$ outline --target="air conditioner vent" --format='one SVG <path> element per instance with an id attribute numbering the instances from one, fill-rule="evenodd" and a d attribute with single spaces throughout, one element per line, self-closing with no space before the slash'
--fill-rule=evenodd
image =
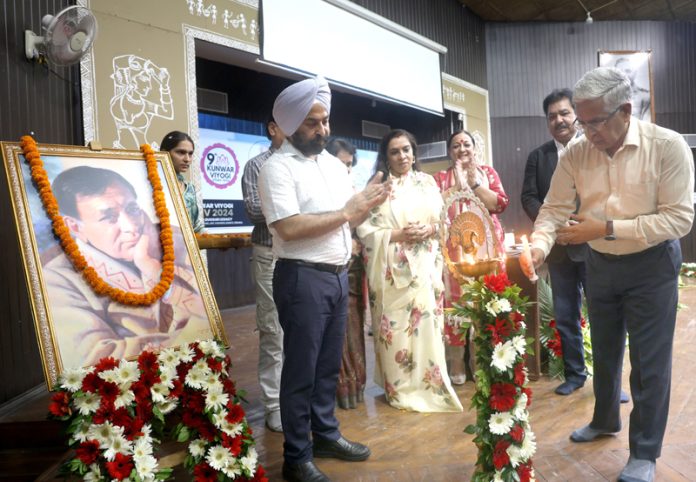
<path id="1" fill-rule="evenodd" d="M 448 157 L 447 150 L 447 144 L 444 140 L 432 143 L 418 145 L 417 152 L 417 157 L 420 162 L 432 162 L 438 160 L 446 159 Z"/>
<path id="2" fill-rule="evenodd" d="M 370 138 L 380 139 L 391 130 L 391 127 L 388 125 L 378 123 L 364 120 L 362 120 L 362 136 Z"/>
<path id="3" fill-rule="evenodd" d="M 229 113 L 228 104 L 228 97 L 227 93 L 203 88 L 197 88 L 197 102 L 199 110 L 215 112 L 216 113 L 227 114 Z"/>

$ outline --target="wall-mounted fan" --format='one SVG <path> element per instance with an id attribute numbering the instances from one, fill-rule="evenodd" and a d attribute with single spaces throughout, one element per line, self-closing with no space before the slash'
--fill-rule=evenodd
<path id="1" fill-rule="evenodd" d="M 38 36 L 30 30 L 25 30 L 25 53 L 28 60 L 47 58 L 52 64 L 64 66 L 76 63 L 85 55 L 92 45 L 97 33 L 97 23 L 95 17 L 89 9 L 79 6 L 69 6 L 54 16 L 46 14 L 42 19 L 42 27 L 45 31 L 44 37 Z"/>

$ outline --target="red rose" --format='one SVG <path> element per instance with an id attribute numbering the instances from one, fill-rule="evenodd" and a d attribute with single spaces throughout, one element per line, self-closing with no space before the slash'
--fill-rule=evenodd
<path id="1" fill-rule="evenodd" d="M 500 294 L 504 292 L 506 287 L 510 286 L 511 284 L 505 272 L 500 274 L 493 274 L 484 276 L 483 280 L 486 287 L 490 290 L 496 293 Z"/>
<path id="2" fill-rule="evenodd" d="M 501 412 L 506 412 L 512 409 L 515 405 L 515 397 L 517 393 L 517 389 L 513 384 L 507 383 L 496 383 L 491 386 L 491 394 L 489 400 L 489 406 L 494 410 Z"/>
<path id="3" fill-rule="evenodd" d="M 122 480 L 129 477 L 131 472 L 134 467 L 131 457 L 120 453 L 117 453 L 115 456 L 114 461 L 106 463 L 106 467 L 108 472 L 110 476 L 117 480 Z"/>
<path id="4" fill-rule="evenodd" d="M 49 410 L 51 414 L 57 417 L 62 417 L 67 416 L 71 414 L 70 403 L 70 395 L 66 392 L 63 391 L 55 393 L 50 397 L 52 401 L 49 406 Z"/>
<path id="5" fill-rule="evenodd" d="M 100 445 L 98 441 L 94 440 L 90 440 L 80 444 L 80 445 L 76 450 L 76 454 L 80 461 L 87 465 L 89 465 L 95 462 L 99 454 L 99 449 Z"/>
<path id="6" fill-rule="evenodd" d="M 493 454 L 493 464 L 497 470 L 501 470 L 510 463 L 510 459 L 506 449 L 510 446 L 510 442 L 503 440 L 499 440 L 496 444 Z"/>
<path id="7" fill-rule="evenodd" d="M 194 467 L 193 473 L 195 482 L 217 482 L 217 471 L 216 471 L 206 463 L 200 463 Z"/>
<path id="8" fill-rule="evenodd" d="M 509 434 L 513 441 L 518 442 L 516 443 L 521 443 L 524 437 L 524 429 L 518 424 L 517 424 L 510 430 Z"/>

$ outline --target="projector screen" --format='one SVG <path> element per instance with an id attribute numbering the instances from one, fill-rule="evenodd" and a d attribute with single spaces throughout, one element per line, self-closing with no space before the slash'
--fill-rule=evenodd
<path id="1" fill-rule="evenodd" d="M 441 115 L 443 111 L 440 56 L 437 49 L 444 53 L 444 48 L 354 4 L 345 7 L 362 14 L 361 16 L 331 3 L 348 3 L 335 0 L 329 2 L 322 0 L 262 0 L 262 57 L 264 61 L 287 67 L 292 70 L 322 75 L 330 81 L 355 91 Z M 395 32 L 387 27 L 407 33 L 410 38 Z"/>

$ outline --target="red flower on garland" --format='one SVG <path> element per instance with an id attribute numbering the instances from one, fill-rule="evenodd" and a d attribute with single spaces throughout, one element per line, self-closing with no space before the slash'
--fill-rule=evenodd
<path id="1" fill-rule="evenodd" d="M 241 422 L 244 416 L 244 411 L 240 404 L 228 403 L 228 407 L 229 411 L 226 417 L 226 419 L 229 423 L 233 424 Z"/>
<path id="2" fill-rule="evenodd" d="M 497 470 L 502 470 L 503 466 L 504 467 L 510 463 L 510 459 L 506 449 L 510 446 L 510 442 L 506 440 L 499 440 L 496 444 L 493 453 L 493 464 Z"/>
<path id="3" fill-rule="evenodd" d="M 82 384 L 82 391 L 87 392 L 96 393 L 101 385 L 104 381 L 99 377 L 97 373 L 93 372 L 89 372 L 84 378 Z"/>
<path id="4" fill-rule="evenodd" d="M 232 437 L 224 433 L 222 435 L 222 443 L 223 447 L 227 448 L 234 457 L 238 457 L 241 452 L 242 448 L 243 436 L 239 435 Z"/>
<path id="5" fill-rule="evenodd" d="M 489 400 L 489 406 L 493 409 L 500 412 L 506 412 L 512 409 L 515 405 L 515 397 L 517 393 L 517 389 L 513 384 L 507 383 L 496 383 L 491 386 L 491 392 Z"/>
<path id="6" fill-rule="evenodd" d="M 514 373 L 513 382 L 518 386 L 523 386 L 526 380 L 525 367 L 524 363 L 520 362 L 514 368 Z"/>
<path id="7" fill-rule="evenodd" d="M 521 324 L 524 320 L 524 315 L 516 311 L 513 311 L 510 315 L 510 319 L 513 323 L 515 331 L 517 331 L 521 328 Z"/>
<path id="8" fill-rule="evenodd" d="M 521 482 L 530 482 L 533 478 L 533 472 L 532 463 L 530 459 L 527 464 L 521 465 L 517 467 L 517 473 Z"/>
<path id="9" fill-rule="evenodd" d="M 134 465 L 131 457 L 117 452 L 113 461 L 105 464 L 108 472 L 110 476 L 117 480 L 122 480 L 129 477 Z"/>
<path id="10" fill-rule="evenodd" d="M 194 482 L 217 482 L 217 472 L 211 467 L 206 463 L 204 462 L 195 466 L 194 471 Z"/>
<path id="11" fill-rule="evenodd" d="M 154 352 L 146 351 L 142 352 L 138 358 L 138 365 L 140 369 L 144 372 L 153 372 L 157 371 L 158 367 L 157 356 Z"/>
<path id="12" fill-rule="evenodd" d="M 521 389 L 523 393 L 527 395 L 527 402 L 526 406 L 528 407 L 531 405 L 532 401 L 532 392 L 531 388 L 527 387 L 524 387 Z"/>
<path id="13" fill-rule="evenodd" d="M 505 272 L 504 273 L 487 275 L 483 277 L 483 281 L 485 286 L 490 290 L 498 294 L 503 293 L 508 286 L 512 286 Z"/>
<path id="14" fill-rule="evenodd" d="M 70 415 L 72 413 L 70 407 L 70 397 L 68 393 L 62 391 L 56 393 L 51 396 L 52 401 L 49 406 L 49 412 L 53 415 L 57 417 L 62 417 Z"/>
<path id="15" fill-rule="evenodd" d="M 116 368 L 120 364 L 117 360 L 112 357 L 105 357 L 100 360 L 95 367 L 95 371 L 99 373 Z"/>
<path id="16" fill-rule="evenodd" d="M 76 454 L 80 461 L 87 465 L 94 463 L 97 459 L 99 452 L 100 443 L 95 440 L 90 440 L 82 443 L 80 445 L 76 450 Z"/>
<path id="17" fill-rule="evenodd" d="M 524 430 L 521 425 L 517 424 L 510 430 L 509 434 L 513 441 L 518 442 L 516 443 L 521 443 L 524 437 Z"/>

